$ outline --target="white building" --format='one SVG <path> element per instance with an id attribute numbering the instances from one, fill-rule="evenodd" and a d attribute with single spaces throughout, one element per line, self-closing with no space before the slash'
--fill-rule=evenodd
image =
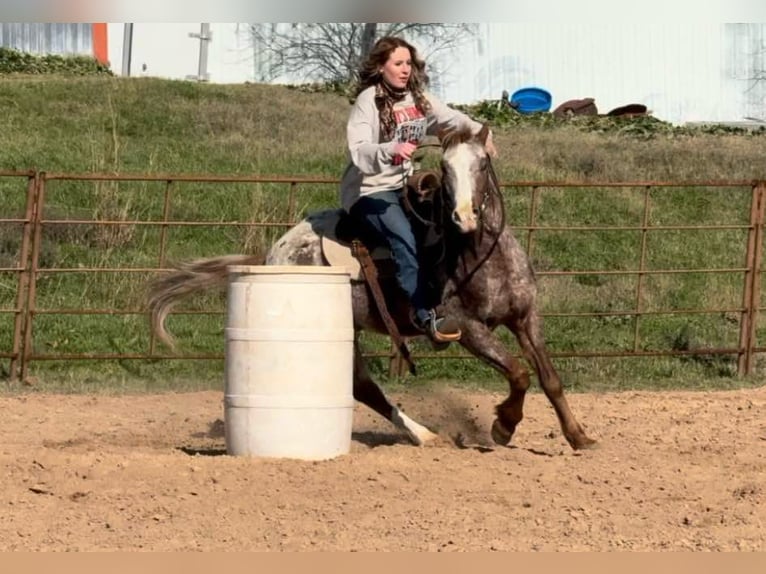
<path id="1" fill-rule="evenodd" d="M 660 119 L 676 123 L 691 121 L 739 121 L 747 117 L 766 118 L 766 83 L 752 80 L 766 70 L 766 24 L 669 23 L 665 24 L 632 23 L 628 22 L 576 24 L 547 23 L 483 24 L 480 37 L 471 51 L 455 61 L 456 75 L 463 80 L 454 83 L 447 92 L 448 99 L 462 102 L 480 98 L 498 97 L 504 88 L 511 91 L 529 85 L 543 87 L 553 95 L 553 107 L 566 100 L 593 97 L 601 113 L 619 106 L 631 103 L 645 104 Z"/>
<path id="2" fill-rule="evenodd" d="M 439 95 L 447 102 L 466 103 L 499 98 L 503 90 L 513 93 L 516 89 L 531 86 L 543 87 L 552 94 L 554 108 L 565 100 L 593 97 L 601 113 L 630 102 L 646 105 L 657 118 L 679 124 L 689 121 L 741 121 L 748 117 L 766 120 L 766 83 L 754 79 L 766 74 L 766 24 L 672 23 L 634 23 L 617 21 L 609 23 L 480 23 L 478 36 L 457 52 L 439 58 L 449 72 L 440 81 Z M 208 41 L 199 38 L 203 24 L 133 24 L 128 74 L 183 79 L 202 77 L 213 83 L 234 83 L 260 81 L 261 63 L 249 37 L 247 24 L 210 23 Z M 108 24 L 109 60 L 114 73 L 124 73 L 125 24 Z"/>

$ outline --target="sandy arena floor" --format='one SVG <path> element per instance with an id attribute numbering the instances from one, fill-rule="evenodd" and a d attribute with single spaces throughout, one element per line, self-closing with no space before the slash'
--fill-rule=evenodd
<path id="1" fill-rule="evenodd" d="M 410 446 L 389 424 L 358 404 L 351 453 L 325 462 L 225 456 L 222 395 L 215 392 L 122 397 L 30 395 L 0 398 L 0 431 L 5 438 L 0 453 L 3 489 L 0 498 L 0 550 L 73 551 L 111 550 L 202 551 L 416 550 L 421 551 L 536 550 L 766 550 L 766 388 L 751 390 L 712 392 L 628 392 L 620 394 L 569 394 L 570 404 L 590 435 L 599 440 L 600 449 L 575 454 L 562 438 L 552 409 L 542 394 L 531 394 L 511 448 L 492 447 L 487 433 L 498 394 L 448 391 L 391 394 L 409 415 L 443 434 L 439 444 L 421 448 Z M 460 433 L 469 448 L 456 447 L 452 438 Z"/>

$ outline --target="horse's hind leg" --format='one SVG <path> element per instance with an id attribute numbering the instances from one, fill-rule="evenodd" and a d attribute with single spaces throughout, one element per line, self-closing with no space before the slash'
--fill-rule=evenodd
<path id="1" fill-rule="evenodd" d="M 572 412 L 565 397 L 561 381 L 547 351 L 542 337 L 538 318 L 536 314 L 530 313 L 525 320 L 515 320 L 507 326 L 514 332 L 525 356 L 535 368 L 542 388 L 555 410 L 565 437 L 574 450 L 592 447 L 596 441 L 588 437 Z"/>
<path id="2" fill-rule="evenodd" d="M 509 397 L 496 407 L 496 418 L 492 427 L 492 439 L 498 444 L 506 445 L 510 443 L 516 427 L 523 417 L 523 408 L 526 393 L 530 385 L 530 379 L 528 370 L 509 351 L 484 323 L 473 320 L 461 324 L 462 336 L 459 343 L 474 355 L 501 373 L 508 381 L 510 389 Z"/>
<path id="3" fill-rule="evenodd" d="M 404 431 L 415 445 L 422 446 L 438 437 L 438 436 L 422 425 L 414 421 L 395 406 L 390 403 L 379 386 L 372 378 L 366 366 L 357 342 L 355 340 L 354 347 L 353 393 L 355 400 L 364 404 L 391 422 L 398 428 Z"/>

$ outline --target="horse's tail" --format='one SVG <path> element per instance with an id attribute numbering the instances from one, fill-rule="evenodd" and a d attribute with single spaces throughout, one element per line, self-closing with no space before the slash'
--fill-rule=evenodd
<path id="1" fill-rule="evenodd" d="M 249 255 L 229 255 L 212 258 L 202 259 L 180 264 L 173 271 L 158 278 L 149 284 L 147 295 L 147 306 L 150 311 L 151 325 L 154 332 L 158 339 L 172 349 L 175 347 L 173 338 L 166 329 L 164 323 L 172 308 L 182 300 L 193 294 L 209 289 L 224 287 L 227 282 L 227 267 L 233 265 L 261 265 L 265 259 L 261 256 Z"/>

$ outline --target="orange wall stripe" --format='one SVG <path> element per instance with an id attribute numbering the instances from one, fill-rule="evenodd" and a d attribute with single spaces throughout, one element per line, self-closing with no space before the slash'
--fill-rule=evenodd
<path id="1" fill-rule="evenodd" d="M 96 59 L 103 64 L 109 64 L 108 52 L 107 29 L 107 23 L 93 23 L 92 26 L 93 48 L 93 54 Z"/>

